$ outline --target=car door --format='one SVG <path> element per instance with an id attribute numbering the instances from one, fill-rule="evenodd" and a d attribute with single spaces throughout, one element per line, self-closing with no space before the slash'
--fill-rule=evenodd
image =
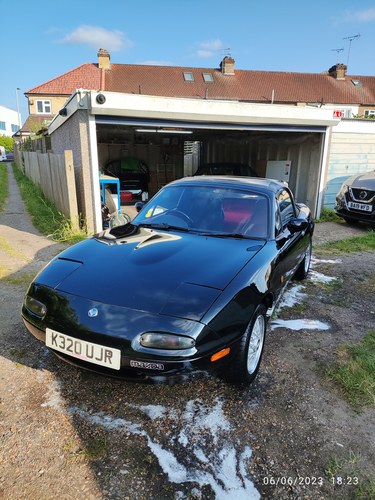
<path id="1" fill-rule="evenodd" d="M 275 198 L 275 238 L 277 250 L 277 255 L 273 274 L 274 278 L 272 284 L 277 297 L 281 291 L 295 272 L 301 259 L 302 245 L 300 244 L 301 236 L 301 232 L 290 233 L 288 225 L 291 220 L 297 217 L 297 210 L 292 196 L 289 190 L 285 188 L 278 192 Z"/>

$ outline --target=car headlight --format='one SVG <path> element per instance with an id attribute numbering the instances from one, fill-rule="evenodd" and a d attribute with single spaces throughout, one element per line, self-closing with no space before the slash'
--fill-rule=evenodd
<path id="1" fill-rule="evenodd" d="M 26 295 L 24 303 L 26 308 L 32 313 L 37 316 L 41 318 L 45 316 L 47 312 L 47 308 L 44 304 L 39 301 L 28 295 Z"/>
<path id="2" fill-rule="evenodd" d="M 349 187 L 348 185 L 344 183 L 341 187 L 337 195 L 337 197 L 343 197 L 345 192 L 347 192 Z"/>
<path id="3" fill-rule="evenodd" d="M 192 337 L 182 336 L 172 334 L 155 332 L 148 332 L 141 335 L 140 340 L 140 344 L 144 347 L 159 349 L 165 349 L 176 350 L 187 349 L 191 348 L 195 346 L 195 341 Z"/>

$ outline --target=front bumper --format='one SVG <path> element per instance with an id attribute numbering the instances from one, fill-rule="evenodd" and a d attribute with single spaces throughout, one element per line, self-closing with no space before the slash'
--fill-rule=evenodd
<path id="1" fill-rule="evenodd" d="M 375 212 L 371 213 L 360 211 L 351 210 L 346 207 L 341 206 L 336 203 L 334 210 L 337 215 L 345 219 L 350 220 L 361 222 L 365 222 L 371 224 L 375 224 Z"/>
<path id="2" fill-rule="evenodd" d="M 163 351 L 163 356 L 155 349 L 149 349 L 141 348 L 139 351 L 132 349 L 132 342 L 125 337 L 115 337 L 87 331 L 74 334 L 75 337 L 84 340 L 89 338 L 91 342 L 99 344 L 105 347 L 120 349 L 121 353 L 120 369 L 117 370 L 98 365 L 52 349 L 51 350 L 57 357 L 75 366 L 98 373 L 113 377 L 139 380 L 152 378 L 156 376 L 160 377 L 177 375 L 194 369 L 203 370 L 219 367 L 229 361 L 225 358 L 214 363 L 210 361 L 211 356 L 223 348 L 219 338 L 206 326 L 200 325 L 200 334 L 205 341 L 193 349 L 187 349 L 186 352 L 173 350 L 169 352 Z M 35 319 L 28 317 L 28 312 L 24 307 L 22 313 L 24 323 L 29 332 L 42 343 L 46 344 L 46 335 L 44 327 L 35 325 Z M 73 335 L 70 328 L 68 334 Z"/>

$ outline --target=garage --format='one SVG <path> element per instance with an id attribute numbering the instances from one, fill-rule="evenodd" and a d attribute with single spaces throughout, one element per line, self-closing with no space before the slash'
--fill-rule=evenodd
<path id="1" fill-rule="evenodd" d="M 140 171 L 146 174 L 147 184 L 139 188 L 139 184 L 120 184 L 124 202 L 129 203 L 143 195 L 145 200 L 168 182 L 194 173 L 199 164 L 210 162 L 237 162 L 251 165 L 259 176 L 269 175 L 269 172 L 282 172 L 284 166 L 283 180 L 288 181 L 298 201 L 307 203 L 315 214 L 319 213 L 324 182 L 330 129 L 338 122 L 329 110 L 298 106 L 257 104 L 232 101 L 172 98 L 105 92 L 78 91 L 66 105 L 66 113 L 58 117 L 49 128 L 54 152 L 60 143 L 59 137 L 66 127 L 77 127 L 81 145 L 80 158 L 85 157 L 81 148 L 88 148 L 92 194 L 93 215 L 96 229 L 101 225 L 99 175 L 108 172 L 108 166 L 112 166 L 111 174 L 116 175 L 125 170 L 131 171 L 137 164 Z M 72 119 L 75 113 L 79 113 L 79 119 Z M 269 176 L 280 178 L 278 173 Z M 70 130 L 69 135 L 74 135 L 74 130 Z M 90 191 L 86 188 L 85 197 Z"/>

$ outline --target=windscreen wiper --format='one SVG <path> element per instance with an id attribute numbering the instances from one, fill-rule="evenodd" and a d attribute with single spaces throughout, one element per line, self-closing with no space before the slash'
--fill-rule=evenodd
<path id="1" fill-rule="evenodd" d="M 137 227 L 142 227 L 147 228 L 165 230 L 176 230 L 185 232 L 189 232 L 189 229 L 184 227 L 176 226 L 165 223 L 141 223 L 137 225 L 139 226 Z"/>
<path id="2" fill-rule="evenodd" d="M 210 236 L 220 238 L 226 238 L 245 239 L 252 239 L 251 237 L 243 235 L 242 233 L 226 233 L 216 232 L 218 233 L 213 232 L 209 232 L 201 233 L 202 232 L 198 233 L 200 236 Z"/>

